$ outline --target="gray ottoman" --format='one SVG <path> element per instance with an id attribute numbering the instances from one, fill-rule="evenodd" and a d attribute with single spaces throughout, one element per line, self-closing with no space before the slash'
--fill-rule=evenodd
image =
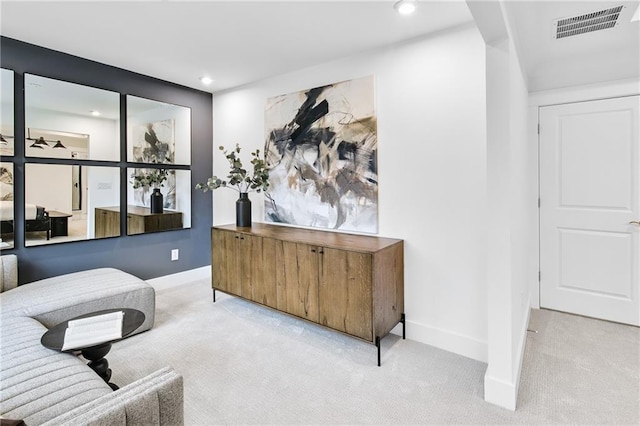
<path id="1" fill-rule="evenodd" d="M 77 316 L 105 309 L 130 308 L 142 311 L 147 319 L 136 333 L 148 330 L 153 326 L 155 314 L 155 291 L 150 285 L 135 276 L 113 268 L 101 268 L 57 276 L 26 284 L 2 293 L 0 297 L 0 316 L 24 316 L 36 319 L 49 329 L 61 322 Z"/>

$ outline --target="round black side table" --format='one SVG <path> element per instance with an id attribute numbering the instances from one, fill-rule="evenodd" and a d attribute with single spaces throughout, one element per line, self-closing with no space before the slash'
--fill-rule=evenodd
<path id="1" fill-rule="evenodd" d="M 41 338 L 41 344 L 50 349 L 62 352 L 68 352 L 81 351 L 82 356 L 89 361 L 88 366 L 94 370 L 113 390 L 117 390 L 118 386 L 110 382 L 112 372 L 105 357 L 109 353 L 112 343 L 120 339 L 113 340 L 88 347 L 76 348 L 63 351 L 64 337 L 69 321 L 101 315 L 120 311 L 124 312 L 122 328 L 122 339 L 132 333 L 143 324 L 145 317 L 144 313 L 134 309 L 124 308 L 122 309 L 112 309 L 97 311 L 72 318 L 57 325 L 47 331 Z"/>

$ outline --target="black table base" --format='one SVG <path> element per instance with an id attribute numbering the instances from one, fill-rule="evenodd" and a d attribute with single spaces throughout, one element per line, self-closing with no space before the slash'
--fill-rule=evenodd
<path id="1" fill-rule="evenodd" d="M 108 361 L 105 357 L 111 349 L 111 343 L 107 343 L 96 346 L 83 349 L 81 351 L 82 356 L 89 361 L 88 366 L 95 371 L 97 375 L 103 379 L 114 391 L 120 388 L 113 383 L 110 382 L 112 371 L 109 367 Z"/>

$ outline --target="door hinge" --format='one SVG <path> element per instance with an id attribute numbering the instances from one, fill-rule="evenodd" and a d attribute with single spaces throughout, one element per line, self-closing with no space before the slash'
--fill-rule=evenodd
<path id="1" fill-rule="evenodd" d="M 539 136 L 540 132 L 540 125 L 538 122 L 537 127 L 537 133 Z"/>
<path id="2" fill-rule="evenodd" d="M 541 206 L 541 200 L 542 199 L 538 198 L 538 208 L 542 207 Z"/>
<path id="3" fill-rule="evenodd" d="M 538 277 L 538 281 L 541 282 L 541 273 L 539 270 Z"/>

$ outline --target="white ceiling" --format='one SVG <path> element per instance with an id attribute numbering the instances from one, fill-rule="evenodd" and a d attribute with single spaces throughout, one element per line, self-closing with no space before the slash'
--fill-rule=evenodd
<path id="1" fill-rule="evenodd" d="M 38 2 L 1 0 L 0 5 L 0 31 L 2 35 L 199 89 L 215 92 L 366 51 L 398 43 L 473 21 L 465 1 L 441 1 L 419 0 L 418 11 L 410 17 L 399 16 L 393 9 L 394 0 L 270 1 L 114 1 L 108 2 L 48 1 Z M 528 78 L 530 91 L 639 76 L 640 22 L 628 22 L 640 0 L 618 2 L 586 1 L 513 1 L 506 2 L 506 9 L 516 31 L 518 50 Z M 554 19 L 620 4 L 626 5 L 621 23 L 615 28 L 555 41 L 551 37 L 551 24 Z M 206 88 L 197 79 L 207 74 L 216 81 Z"/>
<path id="2" fill-rule="evenodd" d="M 510 1 L 505 5 L 514 30 L 520 58 L 528 75 L 528 88 L 530 92 L 574 85 L 589 84 L 621 79 L 636 78 L 640 77 L 640 21 L 631 22 L 631 18 L 640 5 L 640 1 L 589 1 Z M 623 5 L 617 25 L 612 28 L 555 40 L 552 36 L 554 20 L 598 11 L 620 5 Z"/>
<path id="3" fill-rule="evenodd" d="M 411 18 L 395 14 L 392 1 L 253 1 L 237 1 L 65 2 L 0 2 L 2 35 L 199 89 L 215 91 L 232 87 L 398 42 L 471 21 L 471 16 L 464 2 L 427 2 Z M 216 81 L 207 89 L 200 83 L 199 76 L 208 75 Z"/>

